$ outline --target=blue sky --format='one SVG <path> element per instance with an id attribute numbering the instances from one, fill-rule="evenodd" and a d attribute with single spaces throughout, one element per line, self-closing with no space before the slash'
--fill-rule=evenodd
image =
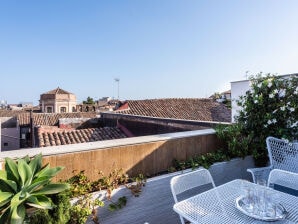
<path id="1" fill-rule="evenodd" d="M 1 79 L 0 100 L 6 100 L 10 103 L 31 102 L 37 104 L 41 94 L 58 87 L 76 94 L 78 103 L 90 96 L 96 99 L 106 96 L 117 97 L 117 83 L 113 80 L 119 77 L 120 99 L 138 99 L 199 97 L 207 97 L 214 93 L 227 90 L 230 82 L 245 79 L 246 70 L 250 76 L 260 72 L 281 74 L 298 73 L 298 12 L 298 1 L 282 0 L 228 0 L 224 1 L 202 0 L 97 0 L 92 1 L 62 0 L 27 1 L 1 0 L 0 5 L 0 71 Z"/>

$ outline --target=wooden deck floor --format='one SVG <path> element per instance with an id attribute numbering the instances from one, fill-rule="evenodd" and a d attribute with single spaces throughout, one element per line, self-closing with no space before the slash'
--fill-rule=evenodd
<path id="1" fill-rule="evenodd" d="M 107 206 L 98 209 L 98 216 L 101 224 L 145 224 L 143 223 L 152 224 L 179 224 L 180 222 L 179 216 L 173 211 L 174 200 L 170 188 L 170 181 L 173 176 L 181 174 L 181 172 L 174 173 L 149 179 L 144 187 L 140 196 L 136 197 L 132 196 L 131 192 L 125 188 L 117 190 L 113 195 L 113 199 L 116 200 L 120 197 L 125 195 L 127 198 L 127 205 L 123 208 L 117 211 L 112 212 L 107 210 Z M 246 158 L 248 159 L 229 161 L 233 166 L 221 166 L 221 164 L 213 166 L 209 169 L 217 186 L 233 179 L 240 178 L 248 179 L 252 176 L 245 170 L 249 167 L 252 167 L 253 162 L 251 158 Z M 94 222 L 87 222 L 88 224 L 92 224 Z M 189 170 L 184 172 L 189 172 Z"/>
<path id="2" fill-rule="evenodd" d="M 100 223 L 105 224 L 142 224 L 146 223 L 153 224 L 169 223 L 176 224 L 180 223 L 179 216 L 174 212 L 172 208 L 174 203 L 173 197 L 171 193 L 170 186 L 170 180 L 172 176 L 168 176 L 168 177 L 160 179 L 155 179 L 148 181 L 143 189 L 141 194 L 138 198 L 131 195 L 131 192 L 126 189 L 121 189 L 112 197 L 116 199 L 124 195 L 127 197 L 127 205 L 123 208 L 117 211 L 112 212 L 107 210 L 107 206 L 104 208 L 99 208 L 98 212 L 99 214 Z"/>

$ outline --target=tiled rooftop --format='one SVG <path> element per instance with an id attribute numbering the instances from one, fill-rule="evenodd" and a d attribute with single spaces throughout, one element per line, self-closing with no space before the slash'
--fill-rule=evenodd
<path id="1" fill-rule="evenodd" d="M 159 99 L 137 100 L 129 100 L 123 103 L 115 112 L 120 113 L 134 115 L 154 117 L 167 118 L 189 120 L 210 121 L 227 122 L 231 122 L 231 110 L 227 108 L 224 104 L 217 102 L 211 99 L 187 98 L 171 98 L 167 99 Z"/>
<path id="2" fill-rule="evenodd" d="M 73 113 L 33 113 L 33 121 L 34 125 L 42 125 L 57 126 L 59 122 L 59 119 L 64 118 L 95 118 L 96 116 L 96 112 L 77 112 Z M 22 113 L 17 115 L 19 122 L 20 126 L 25 126 L 30 124 L 30 113 Z"/>
<path id="3" fill-rule="evenodd" d="M 34 125 L 42 125 L 57 126 L 60 118 L 95 118 L 96 116 L 96 112 L 75 112 L 73 113 L 32 113 Z M 25 111 L 21 110 L 20 111 L 16 110 L 17 111 L 11 110 L 0 110 L 0 117 L 17 117 L 20 126 L 25 126 L 30 125 L 30 112 Z"/>
<path id="4" fill-rule="evenodd" d="M 71 93 L 62 89 L 58 87 L 56 89 L 49 91 L 43 94 L 71 94 Z"/>
<path id="5" fill-rule="evenodd" d="M 11 110 L 1 109 L 0 112 L 0 117 L 15 117 L 20 114 L 24 113 L 28 113 L 27 111 L 21 110 Z"/>
<path id="6" fill-rule="evenodd" d="M 56 146 L 60 145 L 75 144 L 87 142 L 91 142 L 98 141 L 116 139 L 125 138 L 127 137 L 119 128 L 115 127 L 91 128 L 87 129 L 82 129 L 74 130 L 76 129 L 68 130 L 50 127 L 51 128 L 42 127 L 42 126 L 38 128 L 38 133 L 39 147 Z"/>

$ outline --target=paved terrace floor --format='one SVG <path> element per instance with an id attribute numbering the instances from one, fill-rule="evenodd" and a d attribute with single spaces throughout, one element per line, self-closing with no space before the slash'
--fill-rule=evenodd
<path id="1" fill-rule="evenodd" d="M 124 188 L 117 190 L 112 197 L 116 200 L 124 194 L 127 198 L 127 205 L 123 208 L 117 211 L 112 212 L 107 210 L 107 206 L 98 209 L 98 214 L 101 224 L 142 224 L 146 223 L 153 224 L 176 224 L 180 223 L 179 217 L 172 209 L 174 202 L 170 187 L 170 181 L 173 176 L 181 174 L 181 172 L 174 173 L 149 179 L 142 191 L 141 195 L 137 197 L 132 196 L 130 191 Z M 238 178 L 251 179 L 250 175 L 246 172 L 246 168 L 254 165 L 251 157 L 244 160 L 240 159 L 236 160 L 232 160 L 232 166 L 222 166 L 223 163 L 215 164 L 209 169 L 214 179 L 216 185 L 219 185 L 231 180 Z M 90 224 L 93 222 L 88 222 L 86 223 Z M 189 172 L 189 170 L 184 172 Z"/>

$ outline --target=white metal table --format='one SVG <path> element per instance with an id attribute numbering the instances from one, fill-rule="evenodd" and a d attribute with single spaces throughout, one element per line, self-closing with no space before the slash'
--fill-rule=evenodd
<path id="1" fill-rule="evenodd" d="M 227 224 L 236 223 L 269 223 L 267 222 L 263 222 L 250 217 L 244 214 L 236 208 L 236 198 L 241 196 L 241 186 L 242 180 L 237 179 L 192 197 L 184 200 L 177 203 L 173 206 L 174 211 L 188 220 L 193 223 L 229 223 Z M 288 194 L 282 192 L 276 191 L 279 195 L 280 202 L 285 208 L 289 212 L 285 220 L 281 220 L 273 223 L 275 224 L 280 223 L 298 223 L 298 197 Z M 253 186 L 258 187 L 256 184 L 248 182 Z"/>

